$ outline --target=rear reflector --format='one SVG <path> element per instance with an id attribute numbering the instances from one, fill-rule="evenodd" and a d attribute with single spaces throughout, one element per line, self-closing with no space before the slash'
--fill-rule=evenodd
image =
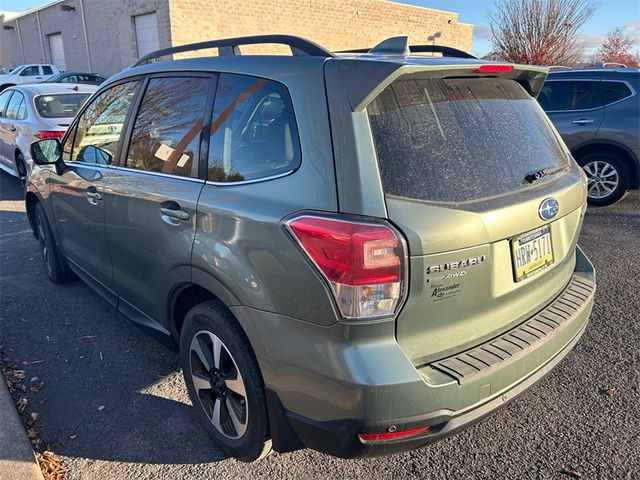
<path id="1" fill-rule="evenodd" d="M 61 138 L 65 135 L 65 131 L 39 131 L 35 133 L 35 136 L 39 139 L 43 140 L 44 139 Z"/>
<path id="2" fill-rule="evenodd" d="M 486 65 L 483 65 L 476 69 L 470 71 L 470 73 L 504 73 L 511 72 L 513 68 L 511 65 L 497 65 L 490 64 Z"/>
<path id="3" fill-rule="evenodd" d="M 402 288 L 402 271 L 405 260 L 403 245 L 395 231 L 385 224 L 369 223 L 342 219 L 304 215 L 288 221 L 286 226 L 304 252 L 317 268 L 330 286 L 342 315 L 346 318 L 369 318 L 393 315 L 400 299 Z"/>
<path id="4" fill-rule="evenodd" d="M 381 433 L 359 434 L 360 440 L 366 442 L 382 442 L 391 440 L 401 438 L 409 437 L 417 435 L 426 431 L 431 427 L 425 426 L 409 430 L 401 431 L 389 432 Z"/>

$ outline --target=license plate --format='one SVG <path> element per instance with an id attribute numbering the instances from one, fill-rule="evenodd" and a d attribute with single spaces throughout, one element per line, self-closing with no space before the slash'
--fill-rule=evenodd
<path id="1" fill-rule="evenodd" d="M 554 258 L 552 246 L 550 226 L 548 225 L 541 228 L 523 234 L 511 240 L 512 256 L 513 267 L 516 283 L 539 272 L 554 262 Z"/>

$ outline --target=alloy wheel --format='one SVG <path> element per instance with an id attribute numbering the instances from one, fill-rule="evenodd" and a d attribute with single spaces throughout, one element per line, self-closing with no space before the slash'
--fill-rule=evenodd
<path id="1" fill-rule="evenodd" d="M 244 382 L 235 360 L 223 342 L 214 334 L 205 330 L 201 330 L 192 338 L 189 355 L 190 373 L 196 394 L 205 413 L 217 431 L 229 439 L 237 439 L 243 436 L 247 429 L 248 421 L 248 400 Z"/>
<path id="2" fill-rule="evenodd" d="M 620 182 L 620 176 L 615 167 L 606 161 L 596 160 L 583 165 L 583 169 L 587 175 L 588 181 L 588 196 L 596 199 L 605 198 L 613 194 Z"/>

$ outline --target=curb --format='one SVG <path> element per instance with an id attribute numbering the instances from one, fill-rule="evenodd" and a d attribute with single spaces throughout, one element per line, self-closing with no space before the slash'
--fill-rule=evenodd
<path id="1" fill-rule="evenodd" d="M 0 375 L 2 386 L 0 386 L 0 480 L 43 480 L 43 476 L 34 454 L 33 450 L 6 384 L 4 378 Z"/>

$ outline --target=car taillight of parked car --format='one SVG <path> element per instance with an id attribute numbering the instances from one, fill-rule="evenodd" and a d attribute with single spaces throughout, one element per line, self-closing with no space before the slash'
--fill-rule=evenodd
<path id="1" fill-rule="evenodd" d="M 42 140 L 55 138 L 59 139 L 63 137 L 65 133 L 64 131 L 39 131 L 35 133 L 35 137 Z"/>
<path id="2" fill-rule="evenodd" d="M 403 273 L 406 266 L 406 255 L 403 242 L 397 233 L 390 227 L 384 224 L 362 222 L 357 220 L 307 215 L 303 215 L 287 221 L 286 226 L 302 250 L 317 268 L 329 285 L 341 314 L 345 319 L 366 319 L 393 316 L 403 296 Z"/>

